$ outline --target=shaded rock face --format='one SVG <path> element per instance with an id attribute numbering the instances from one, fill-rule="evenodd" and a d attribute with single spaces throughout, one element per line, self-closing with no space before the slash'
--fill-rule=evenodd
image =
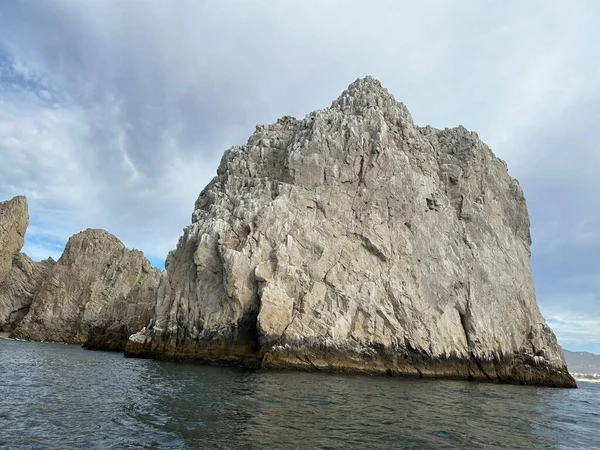
<path id="1" fill-rule="evenodd" d="M 3 283 L 0 284 L 0 331 L 10 332 L 14 329 L 28 313 L 36 292 L 46 278 L 48 277 L 55 262 L 52 258 L 39 262 L 34 262 L 25 253 L 20 253 L 14 258 L 11 270 Z"/>
<path id="2" fill-rule="evenodd" d="M 0 283 L 2 283 L 11 271 L 13 260 L 18 254 L 24 243 L 24 238 L 28 225 L 29 219 L 27 201 L 24 196 L 18 196 L 8 201 L 0 202 Z"/>
<path id="3" fill-rule="evenodd" d="M 19 253 L 24 243 L 24 238 L 29 221 L 27 199 L 23 196 L 18 196 L 8 201 L 0 202 L 0 331 L 9 332 L 20 322 L 27 313 L 32 302 L 35 291 L 47 275 L 53 263 L 51 259 L 38 263 L 33 261 L 25 254 Z"/>
<path id="4" fill-rule="evenodd" d="M 114 350 L 122 350 L 129 335 L 147 324 L 153 313 L 156 290 L 161 272 L 153 268 L 140 251 L 127 249 L 115 236 L 103 230 L 89 229 L 70 237 L 64 252 L 37 291 L 29 313 L 12 334 L 16 337 L 24 339 L 43 340 L 83 344 L 90 348 Z"/>
<path id="5" fill-rule="evenodd" d="M 311 113 L 301 121 L 286 116 L 273 125 L 259 126 L 246 145 L 229 149 L 224 155 L 216 176 L 198 197 L 191 223 L 168 258 L 158 291 L 155 315 L 147 328 L 132 336 L 125 351 L 127 355 L 227 363 L 245 362 L 265 367 L 425 376 L 559 386 L 574 386 L 559 345 L 537 308 L 529 260 L 531 243 L 526 202 L 518 182 L 509 176 L 506 165 L 473 133 L 461 127 L 442 130 L 415 126 L 406 107 L 394 99 L 377 81 L 369 77 L 355 81 L 329 108 Z"/>

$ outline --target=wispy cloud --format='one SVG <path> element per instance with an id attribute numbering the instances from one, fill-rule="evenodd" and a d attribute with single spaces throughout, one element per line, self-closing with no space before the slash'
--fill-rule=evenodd
<path id="1" fill-rule="evenodd" d="M 579 346 L 583 344 L 590 343 L 596 345 L 600 344 L 600 299 L 596 293 L 592 292 L 580 293 L 567 292 L 554 298 L 545 298 L 541 308 L 552 328 L 559 334 L 564 345 L 575 345 Z M 564 306 L 569 304 L 569 309 Z"/>

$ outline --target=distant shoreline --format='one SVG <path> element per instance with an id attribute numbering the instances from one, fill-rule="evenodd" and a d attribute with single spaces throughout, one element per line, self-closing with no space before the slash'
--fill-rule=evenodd
<path id="1" fill-rule="evenodd" d="M 573 376 L 576 381 L 580 381 L 596 383 L 600 383 L 600 376 L 597 374 L 587 374 L 575 373 L 571 373 L 572 377 Z"/>

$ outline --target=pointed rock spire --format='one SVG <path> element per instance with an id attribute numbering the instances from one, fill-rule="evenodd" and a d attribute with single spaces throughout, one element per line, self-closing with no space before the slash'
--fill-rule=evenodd
<path id="1" fill-rule="evenodd" d="M 376 111 L 380 112 L 389 120 L 412 125 L 413 123 L 410 113 L 404 104 L 397 101 L 391 93 L 382 85 L 380 81 L 370 76 L 356 79 L 332 104 L 331 108 L 340 110 L 345 114 L 364 115 Z"/>

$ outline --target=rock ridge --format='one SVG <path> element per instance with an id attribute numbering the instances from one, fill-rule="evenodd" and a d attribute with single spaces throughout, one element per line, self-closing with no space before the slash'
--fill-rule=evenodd
<path id="1" fill-rule="evenodd" d="M 61 257 L 51 268 L 46 278 L 37 289 L 29 312 L 12 332 L 12 336 L 22 339 L 52 341 L 79 344 L 91 349 L 123 350 L 128 337 L 147 323 L 152 316 L 160 271 L 152 267 L 140 251 L 127 249 L 120 240 L 107 231 L 98 229 L 87 229 L 70 238 Z"/>

